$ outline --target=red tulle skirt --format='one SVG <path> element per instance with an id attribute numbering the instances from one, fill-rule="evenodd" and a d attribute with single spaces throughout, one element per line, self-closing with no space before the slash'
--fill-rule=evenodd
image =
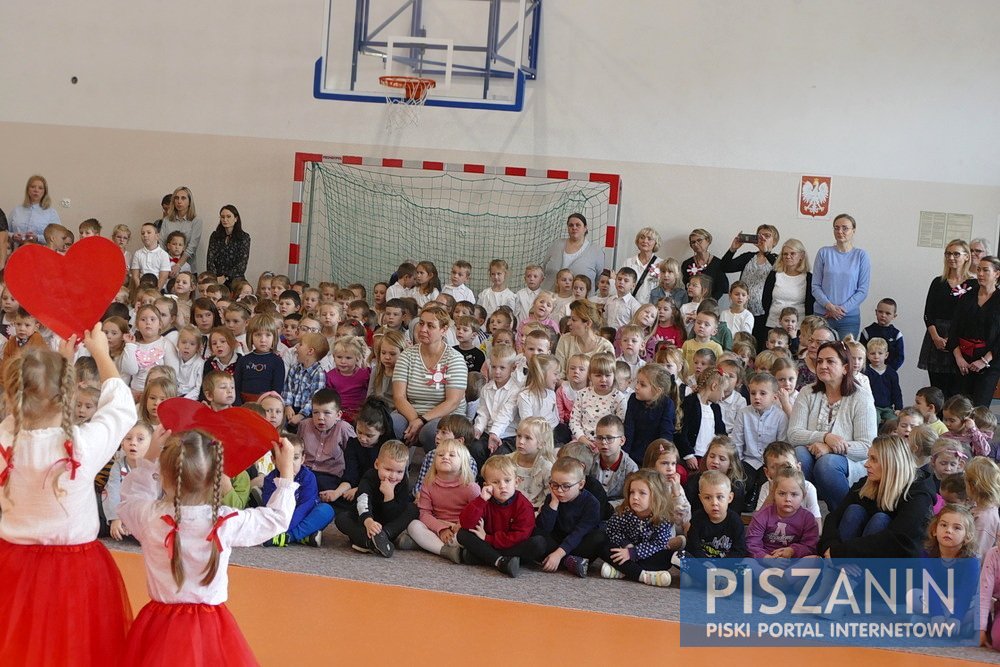
<path id="1" fill-rule="evenodd" d="M 169 604 L 151 601 L 140 611 L 129 633 L 124 657 L 121 663 L 124 667 L 239 667 L 259 665 L 233 616 L 225 605 L 191 604 Z"/>
<path id="2" fill-rule="evenodd" d="M 90 666 L 101 667 L 117 665 L 132 617 L 131 609 L 121 575 L 108 550 L 99 542 L 65 546 L 17 545 L 0 540 L 0 665 Z"/>

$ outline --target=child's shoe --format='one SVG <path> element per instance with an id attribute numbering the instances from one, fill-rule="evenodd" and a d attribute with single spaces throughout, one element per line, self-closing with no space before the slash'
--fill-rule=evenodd
<path id="1" fill-rule="evenodd" d="M 573 573 L 580 578 L 586 578 L 590 560 L 580 557 L 570 555 L 564 557 L 561 562 L 563 568 Z"/>
<path id="2" fill-rule="evenodd" d="M 461 553 L 462 547 L 457 544 L 452 545 L 446 545 L 442 547 L 440 554 L 441 556 L 450 560 L 456 564 L 461 564 Z"/>
<path id="3" fill-rule="evenodd" d="M 607 579 L 621 579 L 626 578 L 624 574 L 615 568 L 612 564 L 605 562 L 601 568 L 601 577 Z"/>
<path id="4" fill-rule="evenodd" d="M 396 548 L 400 550 L 412 550 L 416 548 L 416 544 L 412 538 L 408 534 L 408 532 L 404 531 L 396 538 L 395 543 Z"/>
<path id="5" fill-rule="evenodd" d="M 322 540 L 322 531 L 317 531 L 317 532 L 307 536 L 299 540 L 299 543 L 305 545 L 315 547 L 320 547 Z"/>
<path id="6" fill-rule="evenodd" d="M 394 545 L 384 531 L 380 531 L 371 538 L 370 541 L 374 551 L 385 558 L 389 558 L 393 555 L 394 549 Z"/>
<path id="7" fill-rule="evenodd" d="M 513 578 L 517 577 L 519 573 L 519 557 L 513 556 L 514 557 L 501 556 L 496 563 L 496 567 L 500 572 L 508 575 Z"/>
<path id="8" fill-rule="evenodd" d="M 668 587 L 672 580 L 670 573 L 667 571 L 644 571 L 640 575 L 640 582 L 647 585 L 662 587 Z"/>
<path id="9" fill-rule="evenodd" d="M 271 539 L 262 544 L 266 547 L 270 546 L 283 547 L 287 546 L 288 542 L 288 533 L 280 533 Z"/>
<path id="10" fill-rule="evenodd" d="M 372 553 L 372 550 L 370 548 L 352 543 L 351 544 L 352 549 L 361 553 Z M 368 542 L 370 545 L 370 540 Z"/>

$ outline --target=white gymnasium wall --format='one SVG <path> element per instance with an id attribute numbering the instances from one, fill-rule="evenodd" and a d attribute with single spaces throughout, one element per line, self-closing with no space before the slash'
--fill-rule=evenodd
<path id="1" fill-rule="evenodd" d="M 765 3 L 653 1 L 610 3 L 594 0 L 550 1 L 544 6 L 540 80 L 531 84 L 522 114 L 427 108 L 420 127 L 398 136 L 385 135 L 383 106 L 312 99 L 312 66 L 321 51 L 323 1 L 280 3 L 249 1 L 69 4 L 46 0 L 0 2 L 0 25 L 5 26 L 0 73 L 5 92 L 0 98 L 0 206 L 8 210 L 20 199 L 26 176 L 37 171 L 48 175 L 55 198 L 71 197 L 73 205 L 62 217 L 73 226 L 86 217 L 135 225 L 157 213 L 159 196 L 181 183 L 191 186 L 209 229 L 220 204 L 238 205 L 256 242 L 249 272 L 285 267 L 292 153 L 299 150 L 612 171 L 623 174 L 622 236 L 627 246 L 639 226 L 654 225 L 667 239 L 665 250 L 682 258 L 688 229 L 701 226 L 714 231 L 719 255 L 735 233 L 767 221 L 813 250 L 830 241 L 829 224 L 800 221 L 795 215 L 795 185 L 800 172 L 834 175 L 833 209 L 852 212 L 859 220 L 858 244 L 871 251 L 876 273 L 866 314 L 880 295 L 893 295 L 902 305 L 900 321 L 915 361 L 925 287 L 940 265 L 940 251 L 915 248 L 917 214 L 923 209 L 974 214 L 975 234 L 996 238 L 1000 198 L 1000 126 L 992 121 L 1000 104 L 1000 50 L 991 29 L 1000 17 L 1000 5 L 987 0 L 886 2 L 773 0 Z M 904 375 L 909 394 L 922 379 L 910 362 Z"/>

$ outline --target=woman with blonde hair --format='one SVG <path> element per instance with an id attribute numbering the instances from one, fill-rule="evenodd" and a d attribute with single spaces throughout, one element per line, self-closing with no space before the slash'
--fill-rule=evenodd
<path id="1" fill-rule="evenodd" d="M 658 285 L 660 257 L 655 254 L 659 249 L 661 239 L 659 233 L 651 227 L 644 227 L 637 232 L 635 239 L 635 244 L 638 250 L 637 255 L 627 258 L 620 268 L 629 267 L 636 271 L 637 281 L 632 293 L 639 303 L 644 304 L 648 302 L 651 290 Z"/>
<path id="2" fill-rule="evenodd" d="M 765 331 L 780 326 L 780 312 L 787 307 L 794 307 L 798 313 L 799 324 L 807 315 L 812 315 L 815 300 L 812 293 L 812 277 L 808 255 L 804 246 L 799 239 L 785 240 L 774 266 L 774 271 L 769 274 L 765 280 L 761 297 L 763 320 L 766 326 Z"/>
<path id="3" fill-rule="evenodd" d="M 614 348 L 612 343 L 599 335 L 598 331 L 604 322 L 595 306 L 592 302 L 585 300 L 575 300 L 569 306 L 570 312 L 569 333 L 560 337 L 555 354 L 565 375 L 570 357 L 576 354 L 581 354 L 589 358 L 596 353 L 606 353 L 614 357 Z"/>
<path id="4" fill-rule="evenodd" d="M 12 210 L 9 222 L 9 231 L 15 248 L 24 243 L 35 242 L 44 243 L 44 230 L 50 224 L 60 224 L 60 219 L 56 210 L 52 208 L 47 181 L 43 176 L 35 174 L 27 180 L 23 202 Z M 3 249 L 3 257 L 6 258 L 6 249 Z"/>
<path id="5" fill-rule="evenodd" d="M 961 377 L 954 357 L 947 348 L 947 342 L 954 314 L 959 304 L 961 296 L 975 288 L 977 284 L 971 273 L 974 266 L 969 245 L 962 239 L 953 239 L 945 246 L 942 272 L 932 280 L 928 289 L 923 314 L 924 324 L 926 328 L 918 358 L 918 368 L 927 371 L 930 384 L 942 390 L 946 399 L 957 393 Z"/>
<path id="6" fill-rule="evenodd" d="M 818 552 L 827 558 L 912 558 L 919 557 L 934 503 L 935 491 L 929 475 L 915 466 L 911 452 L 905 440 L 898 436 L 879 436 L 872 442 L 865 465 L 867 475 L 855 484 L 839 507 L 826 518 Z"/>

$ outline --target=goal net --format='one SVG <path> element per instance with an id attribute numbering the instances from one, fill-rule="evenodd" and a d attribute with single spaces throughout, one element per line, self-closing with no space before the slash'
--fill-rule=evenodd
<path id="1" fill-rule="evenodd" d="M 508 282 L 515 292 L 520 287 L 524 266 L 542 262 L 552 241 L 565 235 L 567 217 L 576 211 L 586 215 L 590 240 L 605 247 L 608 265 L 613 267 L 617 221 L 618 176 L 598 174 L 571 174 L 564 172 L 541 172 L 537 175 L 509 175 L 511 169 L 471 166 L 477 173 L 467 171 L 471 165 L 457 165 L 454 171 L 439 163 L 428 169 L 421 163 L 375 160 L 394 163 L 390 168 L 376 164 L 348 164 L 334 157 L 307 163 L 303 171 L 301 224 L 298 254 L 301 267 L 289 267 L 311 284 L 332 280 L 343 286 L 357 281 L 370 289 L 377 282 L 386 281 L 401 262 L 430 260 L 436 265 L 442 284 L 447 284 L 452 263 L 462 258 L 474 266 L 469 285 L 476 292 L 488 286 L 488 264 L 494 258 L 506 259 L 510 267 Z"/>

